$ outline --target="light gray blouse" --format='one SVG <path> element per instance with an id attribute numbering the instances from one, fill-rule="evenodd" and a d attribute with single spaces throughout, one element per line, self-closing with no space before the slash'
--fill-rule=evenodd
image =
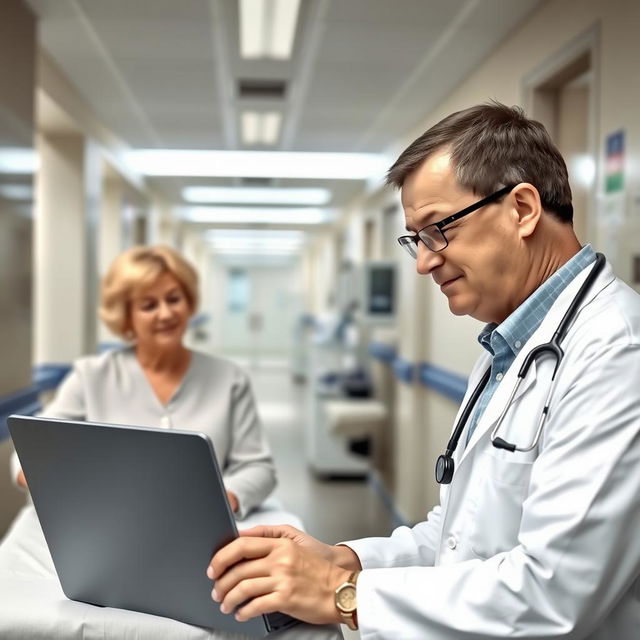
<path id="1" fill-rule="evenodd" d="M 75 362 L 72 370 L 61 384 L 54 399 L 40 415 L 48 417 L 150 427 L 199 431 L 210 436 L 223 475 L 226 488 L 237 495 L 239 503 L 238 517 L 244 517 L 249 510 L 257 506 L 271 493 L 276 483 L 275 467 L 258 416 L 249 379 L 243 371 L 230 361 L 193 351 L 190 364 L 182 382 L 166 406 L 159 401 L 145 375 L 131 347 L 95 356 L 84 357 Z"/>

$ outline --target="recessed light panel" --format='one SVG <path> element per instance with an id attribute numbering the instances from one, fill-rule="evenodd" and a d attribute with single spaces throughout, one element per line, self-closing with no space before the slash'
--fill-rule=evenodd
<path id="1" fill-rule="evenodd" d="M 245 188 L 223 187 L 190 186 L 183 189 L 182 196 L 185 201 L 195 203 L 278 205 L 301 205 L 316 206 L 328 204 L 332 194 L 328 189 L 316 188 Z"/>

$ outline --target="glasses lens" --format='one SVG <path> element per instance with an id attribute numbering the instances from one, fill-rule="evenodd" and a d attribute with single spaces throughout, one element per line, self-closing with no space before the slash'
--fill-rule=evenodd
<path id="1" fill-rule="evenodd" d="M 406 251 L 412 258 L 417 259 L 417 247 L 412 237 L 410 236 L 403 236 L 397 239 L 399 243 Z"/>
<path id="2" fill-rule="evenodd" d="M 444 235 L 440 229 L 434 225 L 430 225 L 419 232 L 419 237 L 431 251 L 437 252 L 443 249 L 447 246 L 447 241 Z"/>

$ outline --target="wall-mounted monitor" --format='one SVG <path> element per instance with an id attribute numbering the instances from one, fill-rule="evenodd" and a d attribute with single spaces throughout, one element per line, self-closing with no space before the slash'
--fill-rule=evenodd
<path id="1" fill-rule="evenodd" d="M 397 302 L 397 274 L 396 263 L 389 261 L 369 261 L 362 266 L 362 302 L 360 309 L 364 320 L 371 323 L 386 323 L 391 321 L 395 318 Z"/>

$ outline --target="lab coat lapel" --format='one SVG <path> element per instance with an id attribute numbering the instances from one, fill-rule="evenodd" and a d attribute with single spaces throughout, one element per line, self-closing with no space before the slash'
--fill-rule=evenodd
<path id="1" fill-rule="evenodd" d="M 527 342 L 519 353 L 496 390 L 490 402 L 486 408 L 468 444 L 460 455 L 460 463 L 468 456 L 482 437 L 489 429 L 493 429 L 500 415 L 507 403 L 517 381 L 517 375 L 526 356 L 534 347 L 549 341 L 583 282 L 592 268 L 592 264 L 586 268 L 568 285 L 555 302 L 538 329 Z M 590 303 L 596 295 L 615 278 L 609 264 L 607 263 L 588 294 L 582 306 Z M 533 362 L 526 377 L 522 382 L 512 402 L 515 404 L 532 386 L 536 380 L 537 372 L 536 363 Z M 466 442 L 466 432 L 461 439 L 461 446 Z M 508 414 L 504 419 L 508 420 Z"/>

